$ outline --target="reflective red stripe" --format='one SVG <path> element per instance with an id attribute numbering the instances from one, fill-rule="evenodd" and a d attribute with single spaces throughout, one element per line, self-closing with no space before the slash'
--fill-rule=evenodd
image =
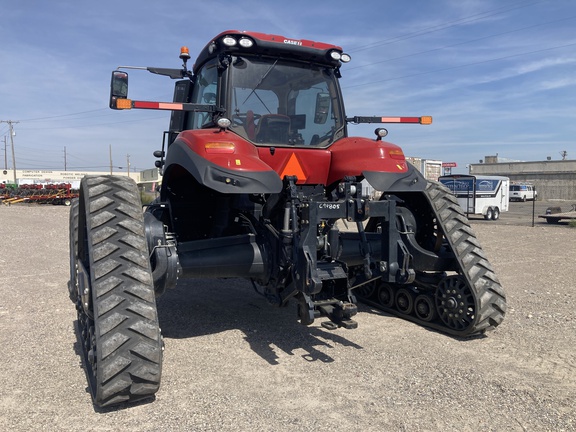
<path id="1" fill-rule="evenodd" d="M 381 122 L 384 123 L 420 123 L 420 117 L 381 117 Z"/>
<path id="2" fill-rule="evenodd" d="M 183 110 L 183 103 L 173 103 L 157 102 L 137 101 L 133 101 L 133 107 L 141 109 L 150 109 L 173 110 Z"/>

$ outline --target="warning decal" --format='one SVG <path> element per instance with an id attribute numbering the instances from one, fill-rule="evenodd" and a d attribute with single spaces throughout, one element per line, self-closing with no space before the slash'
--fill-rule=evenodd
<path id="1" fill-rule="evenodd" d="M 295 153 L 292 153 L 288 161 L 280 174 L 280 177 L 283 178 L 286 176 L 296 176 L 299 182 L 306 182 L 307 177 L 303 170 L 301 165 Z"/>

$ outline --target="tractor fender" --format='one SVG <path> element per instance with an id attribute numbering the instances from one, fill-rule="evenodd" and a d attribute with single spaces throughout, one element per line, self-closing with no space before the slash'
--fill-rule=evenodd
<path id="1" fill-rule="evenodd" d="M 199 131 L 185 131 L 170 145 L 165 162 L 163 185 L 167 185 L 178 179 L 172 179 L 174 173 L 177 178 L 179 170 L 173 168 L 180 167 L 191 174 L 199 183 L 218 192 L 232 194 L 238 194 L 279 193 L 282 189 L 282 181 L 276 172 L 259 158 L 256 149 L 250 144 L 232 134 L 226 137 L 226 142 L 235 145 L 234 153 L 217 153 L 201 154 L 207 144 L 216 143 L 213 130 L 211 138 L 214 142 L 209 142 L 205 139 L 195 137 L 191 132 L 201 132 Z"/>
<path id="2" fill-rule="evenodd" d="M 372 140 L 367 138 L 357 137 L 348 137 L 337 140 L 329 149 L 332 157 L 327 184 L 331 184 L 347 176 L 359 176 L 364 172 L 376 172 L 380 174 L 388 173 L 393 174 L 406 174 L 409 164 L 406 160 L 401 148 L 394 144 L 384 141 Z"/>
<path id="3" fill-rule="evenodd" d="M 372 171 L 363 171 L 363 175 L 368 183 L 375 189 L 382 192 L 388 192 L 392 193 L 397 192 L 420 192 L 424 191 L 428 182 L 418 170 L 410 164 L 408 162 L 408 171 L 401 173 L 380 172 Z"/>

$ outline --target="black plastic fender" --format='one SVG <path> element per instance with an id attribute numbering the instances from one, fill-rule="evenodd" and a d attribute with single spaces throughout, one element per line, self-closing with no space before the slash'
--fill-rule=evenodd
<path id="1" fill-rule="evenodd" d="M 264 171 L 244 171 L 228 169 L 210 162 L 193 151 L 183 142 L 177 139 L 171 145 L 166 157 L 164 178 L 164 182 L 170 183 L 171 169 L 176 166 L 180 166 L 190 173 L 199 183 L 221 193 L 240 194 L 278 193 L 282 190 L 283 184 L 279 176 L 274 170 Z"/>
<path id="2" fill-rule="evenodd" d="M 404 173 L 376 172 L 374 171 L 364 171 L 363 174 L 368 183 L 375 189 L 382 192 L 421 192 L 425 190 L 427 183 L 427 181 L 419 171 L 408 162 L 408 171 Z"/>

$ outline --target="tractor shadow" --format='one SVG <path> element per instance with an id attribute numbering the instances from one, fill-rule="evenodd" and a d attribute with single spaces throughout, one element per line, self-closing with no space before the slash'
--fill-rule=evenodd
<path id="1" fill-rule="evenodd" d="M 193 279 L 180 281 L 176 289 L 168 291 L 157 299 L 157 304 L 160 326 L 165 339 L 185 339 L 206 336 L 230 330 L 240 330 L 252 350 L 271 365 L 279 364 L 275 348 L 293 356 L 299 350 L 306 352 L 301 356 L 307 361 L 329 363 L 336 360 L 325 352 L 337 345 L 359 349 L 364 348 L 341 335 L 348 330 L 342 329 L 331 331 L 320 327 L 320 323 L 328 318 L 317 319 L 312 326 L 303 326 L 298 322 L 295 302 L 290 302 L 287 307 L 280 308 L 269 304 L 264 298 L 255 292 L 250 282 L 240 279 L 213 280 Z"/>

